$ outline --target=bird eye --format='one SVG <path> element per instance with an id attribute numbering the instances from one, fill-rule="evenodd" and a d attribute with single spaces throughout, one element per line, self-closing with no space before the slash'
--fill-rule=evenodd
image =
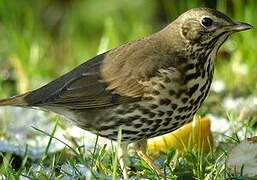
<path id="1" fill-rule="evenodd" d="M 212 25 L 213 24 L 213 20 L 207 17 L 205 17 L 201 20 L 201 24 L 206 27 L 208 27 Z"/>

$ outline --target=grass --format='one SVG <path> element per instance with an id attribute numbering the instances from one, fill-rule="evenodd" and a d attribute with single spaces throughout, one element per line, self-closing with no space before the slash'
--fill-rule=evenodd
<path id="1" fill-rule="evenodd" d="M 2 161 L 0 168 L 0 172 L 5 175 L 8 179 L 16 179 L 22 176 L 32 179 L 61 179 L 65 176 L 81 179 L 88 177 L 95 179 L 114 179 L 116 177 L 121 175 L 117 162 L 117 155 L 115 149 L 111 152 L 106 150 L 106 146 L 98 146 L 96 141 L 95 147 L 92 151 L 92 155 L 90 152 L 83 152 L 83 147 L 77 146 L 72 147 L 61 140 L 55 137 L 56 128 L 62 128 L 58 126 L 58 122 L 57 120 L 51 134 L 47 134 L 43 130 L 35 129 L 49 137 L 48 145 L 46 147 L 42 158 L 34 161 L 30 160 L 26 153 L 22 158 L 11 154 L 1 153 Z M 222 140 L 217 147 L 213 149 L 208 153 L 204 153 L 199 149 L 187 149 L 186 146 L 183 154 L 173 149 L 157 161 L 161 166 L 164 173 L 168 179 L 240 179 L 245 179 L 240 176 L 233 176 L 226 168 L 226 163 L 225 163 L 229 149 L 229 146 L 240 142 L 240 137 L 237 133 L 238 129 L 245 128 L 245 135 L 253 133 L 250 124 L 238 127 L 235 127 L 235 132 L 230 136 L 226 136 L 223 134 L 216 135 L 217 139 L 222 138 Z M 130 175 L 137 177 L 146 177 L 152 179 L 158 179 L 154 171 L 142 160 L 135 157 L 130 157 L 129 163 Z M 65 144 L 66 148 L 60 152 L 54 153 L 55 154 L 49 153 L 49 147 L 53 142 L 53 138 Z M 231 124 L 235 123 L 232 116 L 231 118 Z M 69 170 L 63 169 L 67 166 Z M 83 170 L 78 168 L 83 166 Z M 87 175 L 84 174 L 86 170 Z"/>
<path id="2" fill-rule="evenodd" d="M 14 162 L 19 158 L 9 154 L 2 155 L 3 162 L 0 168 L 0 172 L 5 175 L 9 179 L 15 179 L 21 177 L 28 177 L 32 179 L 61 179 L 65 176 L 72 177 L 78 179 L 82 179 L 89 176 L 92 178 L 101 179 L 116 179 L 116 175 L 120 176 L 121 174 L 118 168 L 115 152 L 108 152 L 102 147 L 97 146 L 92 156 L 83 154 L 76 148 L 67 146 L 69 150 L 73 152 L 67 159 L 67 153 L 63 151 L 55 154 L 48 154 L 47 151 L 48 147 L 46 147 L 45 154 L 42 158 L 43 159 L 32 162 L 38 164 L 37 169 L 32 169 L 32 163 L 26 155 L 22 157 L 22 161 L 17 169 L 14 169 Z M 229 144 L 239 142 L 237 134 L 230 137 L 223 137 L 223 145 L 220 145 L 217 149 L 213 149 L 208 154 L 204 153 L 200 150 L 191 149 L 187 149 L 182 156 L 180 153 L 172 148 L 169 153 L 158 160 L 158 161 L 166 175 L 167 179 L 245 179 L 240 176 L 233 176 L 226 168 L 227 146 Z M 130 158 L 130 174 L 135 177 L 146 177 L 150 179 L 158 179 L 158 178 L 153 170 L 147 166 L 144 161 L 137 158 L 137 157 Z M 66 164 L 73 171 L 72 173 L 64 170 L 63 168 Z M 55 134 L 49 134 L 49 145 L 54 135 Z M 83 166 L 83 170 L 78 169 L 78 164 Z M 88 174 L 86 175 L 82 173 L 86 170 L 88 170 Z"/>
<path id="3" fill-rule="evenodd" d="M 90 1 L 73 1 L 67 0 L 63 1 L 53 0 L 37 1 L 37 4 L 32 0 L 12 2 L 5 0 L 0 0 L 0 97 L 5 97 L 36 88 L 55 78 L 96 54 L 118 46 L 123 43 L 146 35 L 158 30 L 188 8 L 203 6 L 216 7 L 235 19 L 248 22 L 257 27 L 257 21 L 257 4 L 254 0 L 238 1 L 207 1 L 187 0 L 183 1 L 167 0 L 154 1 L 140 0 L 136 2 L 115 0 L 111 2 L 88 0 Z M 234 133 L 228 137 L 223 134 L 218 134 L 214 137 L 217 139 L 216 147 L 210 152 L 205 154 L 200 151 L 188 149 L 183 155 L 174 150 L 157 160 L 168 179 L 245 179 L 240 176 L 234 176 L 228 171 L 225 163 L 231 144 L 239 143 L 242 138 L 238 133 L 243 131 L 245 137 L 253 136 L 256 132 L 256 110 L 246 115 L 240 120 L 242 112 L 238 110 L 227 110 L 222 103 L 226 97 L 237 98 L 241 97 L 245 99 L 257 95 L 257 77 L 256 56 L 257 48 L 256 43 L 257 31 L 253 30 L 232 36 L 221 49 L 217 59 L 214 79 L 223 81 L 226 89 L 221 92 L 212 92 L 198 114 L 203 116 L 210 113 L 228 119 L 233 128 Z M 18 179 L 22 176 L 32 179 L 62 179 L 65 175 L 82 180 L 85 176 L 95 179 L 114 179 L 121 175 L 116 160 L 115 145 L 110 153 L 105 146 L 101 147 L 96 143 L 92 152 L 84 152 L 83 144 L 71 146 L 55 137 L 55 128 L 63 128 L 57 121 L 51 134 L 36 128 L 37 131 L 49 137 L 49 143 L 41 160 L 31 160 L 26 154 L 22 157 L 7 153 L 0 153 L 0 180 L 2 175 L 10 179 Z M 129 158 L 130 174 L 135 177 L 147 177 L 151 179 L 158 179 L 154 171 L 143 161 L 136 156 Z M 8 112 L 0 119 L 0 138 L 13 136 L 7 132 L 8 120 Z M 65 149 L 54 154 L 48 152 L 49 148 L 57 139 L 66 145 Z M 81 168 L 87 169 L 87 176 Z"/>

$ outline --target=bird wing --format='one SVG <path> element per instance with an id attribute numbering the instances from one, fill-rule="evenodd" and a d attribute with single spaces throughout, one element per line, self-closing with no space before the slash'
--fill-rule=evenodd
<path id="1" fill-rule="evenodd" d="M 65 74 L 57 79 L 42 87 L 31 92 L 26 95 L 25 99 L 29 106 L 41 107 L 44 106 L 59 106 L 66 107 L 70 109 L 83 109 L 90 108 L 105 107 L 119 104 L 132 102 L 137 100 L 137 98 L 127 96 L 123 96 L 113 92 L 111 90 L 107 90 L 108 86 L 106 80 L 102 79 L 100 70 L 104 59 L 106 55 L 106 53 L 99 55 L 88 61 L 82 64 L 71 71 Z"/>
<path id="2" fill-rule="evenodd" d="M 83 109 L 107 107 L 127 103 L 138 101 L 143 97 L 146 88 L 145 84 L 150 80 L 150 78 L 156 74 L 161 63 L 161 57 L 152 51 L 152 49 L 148 41 L 139 41 L 135 43 L 130 43 L 106 53 L 97 56 L 74 69 L 70 72 L 64 75 L 50 83 L 30 93 L 26 97 L 26 101 L 32 106 L 63 106 L 72 109 Z"/>

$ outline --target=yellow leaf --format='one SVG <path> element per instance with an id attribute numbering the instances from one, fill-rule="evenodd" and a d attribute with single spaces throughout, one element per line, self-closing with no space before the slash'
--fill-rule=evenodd
<path id="1" fill-rule="evenodd" d="M 196 148 L 202 150 L 205 152 L 211 151 L 210 150 L 213 145 L 213 141 L 212 134 L 210 128 L 210 119 L 206 118 L 195 118 L 193 122 L 189 123 L 174 131 L 170 133 L 164 135 L 149 139 L 147 142 L 147 148 L 148 154 L 152 156 L 157 157 L 162 154 L 165 154 L 170 150 L 174 148 L 180 150 L 180 151 Z"/>

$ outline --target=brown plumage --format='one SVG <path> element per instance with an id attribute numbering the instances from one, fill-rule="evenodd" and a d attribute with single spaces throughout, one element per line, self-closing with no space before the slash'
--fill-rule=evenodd
<path id="1" fill-rule="evenodd" d="M 194 115 L 208 94 L 213 75 L 214 61 L 217 51 L 231 33 L 252 28 L 250 24 L 235 22 L 220 12 L 206 8 L 197 8 L 187 11 L 170 24 L 160 31 L 149 36 L 126 44 L 99 55 L 91 59 L 64 75 L 44 86 L 38 89 L 25 94 L 0 101 L 0 105 L 8 105 L 25 107 L 37 107 L 49 110 L 65 116 L 73 121 L 82 128 L 88 130 L 105 137 L 116 140 L 119 128 L 122 128 L 122 141 L 127 142 L 136 141 L 167 133 L 180 127 L 185 123 L 192 120 Z"/>

